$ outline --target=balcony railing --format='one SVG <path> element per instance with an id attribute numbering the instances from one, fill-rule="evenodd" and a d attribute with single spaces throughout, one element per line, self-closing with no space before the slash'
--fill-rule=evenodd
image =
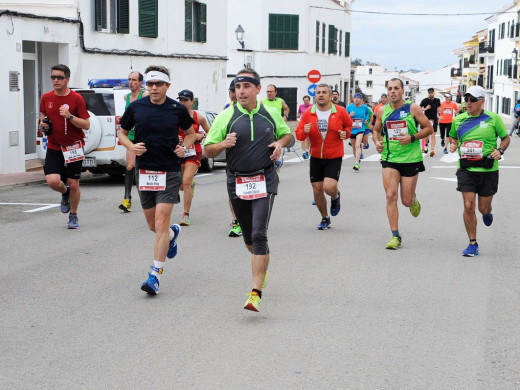
<path id="1" fill-rule="evenodd" d="M 494 53 L 494 45 L 493 45 L 488 42 L 480 42 L 479 45 L 479 52 L 480 54 L 487 53 Z"/>

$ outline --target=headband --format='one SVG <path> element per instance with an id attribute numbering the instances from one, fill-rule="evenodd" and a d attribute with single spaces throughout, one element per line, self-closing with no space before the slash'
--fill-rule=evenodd
<path id="1" fill-rule="evenodd" d="M 254 84 L 255 86 L 259 86 L 260 85 L 260 81 L 252 77 L 246 76 L 238 76 L 234 78 L 235 85 L 239 82 L 248 82 Z"/>
<path id="2" fill-rule="evenodd" d="M 145 74 L 145 82 L 151 81 L 153 80 L 158 81 L 162 81 L 169 84 L 171 83 L 170 79 L 168 75 L 162 72 L 154 70 L 151 71 Z"/>

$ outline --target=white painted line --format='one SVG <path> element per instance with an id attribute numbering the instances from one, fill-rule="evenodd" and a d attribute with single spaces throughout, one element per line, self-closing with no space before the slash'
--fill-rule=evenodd
<path id="1" fill-rule="evenodd" d="M 300 162 L 300 160 L 301 162 L 305 161 L 303 159 L 301 160 L 299 158 L 295 158 L 291 159 L 287 159 L 289 160 L 284 159 L 284 163 Z"/>
<path id="2" fill-rule="evenodd" d="M 210 176 L 213 174 L 211 173 L 205 173 L 203 174 L 198 174 L 194 177 L 199 177 Z"/>
<path id="3" fill-rule="evenodd" d="M 442 162 L 448 163 L 452 163 L 458 161 L 459 158 L 458 153 L 450 153 L 443 155 L 443 157 L 439 160 Z"/>
<path id="4" fill-rule="evenodd" d="M 60 204 L 56 204 L 54 205 L 49 205 L 41 207 L 34 209 L 24 211 L 24 212 L 29 213 L 31 213 L 46 210 L 52 208 L 60 206 L 58 205 Z"/>
<path id="5" fill-rule="evenodd" d="M 344 155 L 343 159 L 346 159 L 351 158 L 354 156 L 351 154 L 347 154 L 345 155 Z"/>
<path id="6" fill-rule="evenodd" d="M 430 177 L 433 179 L 442 180 L 454 182 L 457 182 L 457 178 L 448 178 L 434 177 Z"/>
<path id="7" fill-rule="evenodd" d="M 366 157 L 362 160 L 363 162 L 368 161 L 374 161 L 379 162 L 381 158 L 381 155 L 379 154 L 373 154 L 373 155 Z"/>
<path id="8" fill-rule="evenodd" d="M 55 204 L 48 204 L 30 203 L 16 203 L 0 202 L 0 205 L 19 205 L 24 206 L 22 205 L 29 206 L 57 206 L 60 204 L 53 205 Z"/>
<path id="9" fill-rule="evenodd" d="M 442 166 L 432 166 L 432 168 L 444 169 L 449 168 L 447 169 L 453 168 L 457 168 L 457 165 L 444 165 Z"/>

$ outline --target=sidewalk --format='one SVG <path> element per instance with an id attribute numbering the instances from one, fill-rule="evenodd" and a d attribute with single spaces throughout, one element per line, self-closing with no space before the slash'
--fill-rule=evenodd
<path id="1" fill-rule="evenodd" d="M 17 186 L 26 185 L 45 182 L 45 178 L 42 165 L 39 160 L 35 159 L 33 160 L 27 160 L 25 166 L 26 164 L 26 171 L 22 172 L 7 174 L 0 174 L 0 187 Z"/>

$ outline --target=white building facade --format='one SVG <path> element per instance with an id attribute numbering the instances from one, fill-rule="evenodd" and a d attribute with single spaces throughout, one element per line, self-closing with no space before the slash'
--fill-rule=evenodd
<path id="1" fill-rule="evenodd" d="M 278 96 L 283 98 L 290 108 L 289 120 L 295 119 L 298 105 L 303 103 L 303 96 L 309 94 L 308 90 L 311 83 L 306 77 L 310 70 L 318 70 L 321 74 L 321 80 L 317 83 L 326 83 L 339 91 L 342 100 L 348 101 L 350 86 L 350 36 L 352 24 L 350 11 L 352 1 L 322 0 L 287 0 L 283 1 L 273 0 L 229 0 L 228 13 L 227 40 L 229 61 L 228 66 L 228 84 L 240 69 L 247 67 L 254 68 L 261 76 L 263 89 L 259 98 L 265 98 L 266 85 L 273 84 L 278 88 Z M 239 25 L 244 31 L 242 43 L 238 41 L 235 32 Z"/>
<path id="2" fill-rule="evenodd" d="M 2 50 L 2 60 L 0 64 L 0 90 L 4 91 L 4 101 L 0 108 L 3 120 L 0 126 L 0 173 L 12 173 L 25 171 L 25 160 L 36 157 L 36 136 L 40 96 L 53 88 L 49 78 L 51 66 L 60 63 L 71 67 L 70 87 L 87 87 L 89 79 L 110 78 L 126 78 L 131 70 L 143 72 L 146 67 L 153 64 L 166 66 L 170 71 L 172 79 L 169 95 L 173 97 L 182 89 L 193 90 L 200 109 L 219 111 L 227 99 L 227 10 L 228 1 L 208 2 L 176 0 L 163 1 L 153 0 L 50 0 L 29 2 L 18 0 L 0 2 L 0 46 Z"/>
<path id="3" fill-rule="evenodd" d="M 378 65 L 361 65 L 356 67 L 355 72 L 355 89 L 359 88 L 367 97 L 368 102 L 378 102 L 382 94 L 387 92 L 387 82 L 393 78 L 400 78 L 403 82 L 405 93 L 405 98 L 415 101 L 415 96 L 420 84 L 411 78 L 410 75 L 401 73 L 396 71 L 389 71 L 385 69 L 385 67 Z"/>

